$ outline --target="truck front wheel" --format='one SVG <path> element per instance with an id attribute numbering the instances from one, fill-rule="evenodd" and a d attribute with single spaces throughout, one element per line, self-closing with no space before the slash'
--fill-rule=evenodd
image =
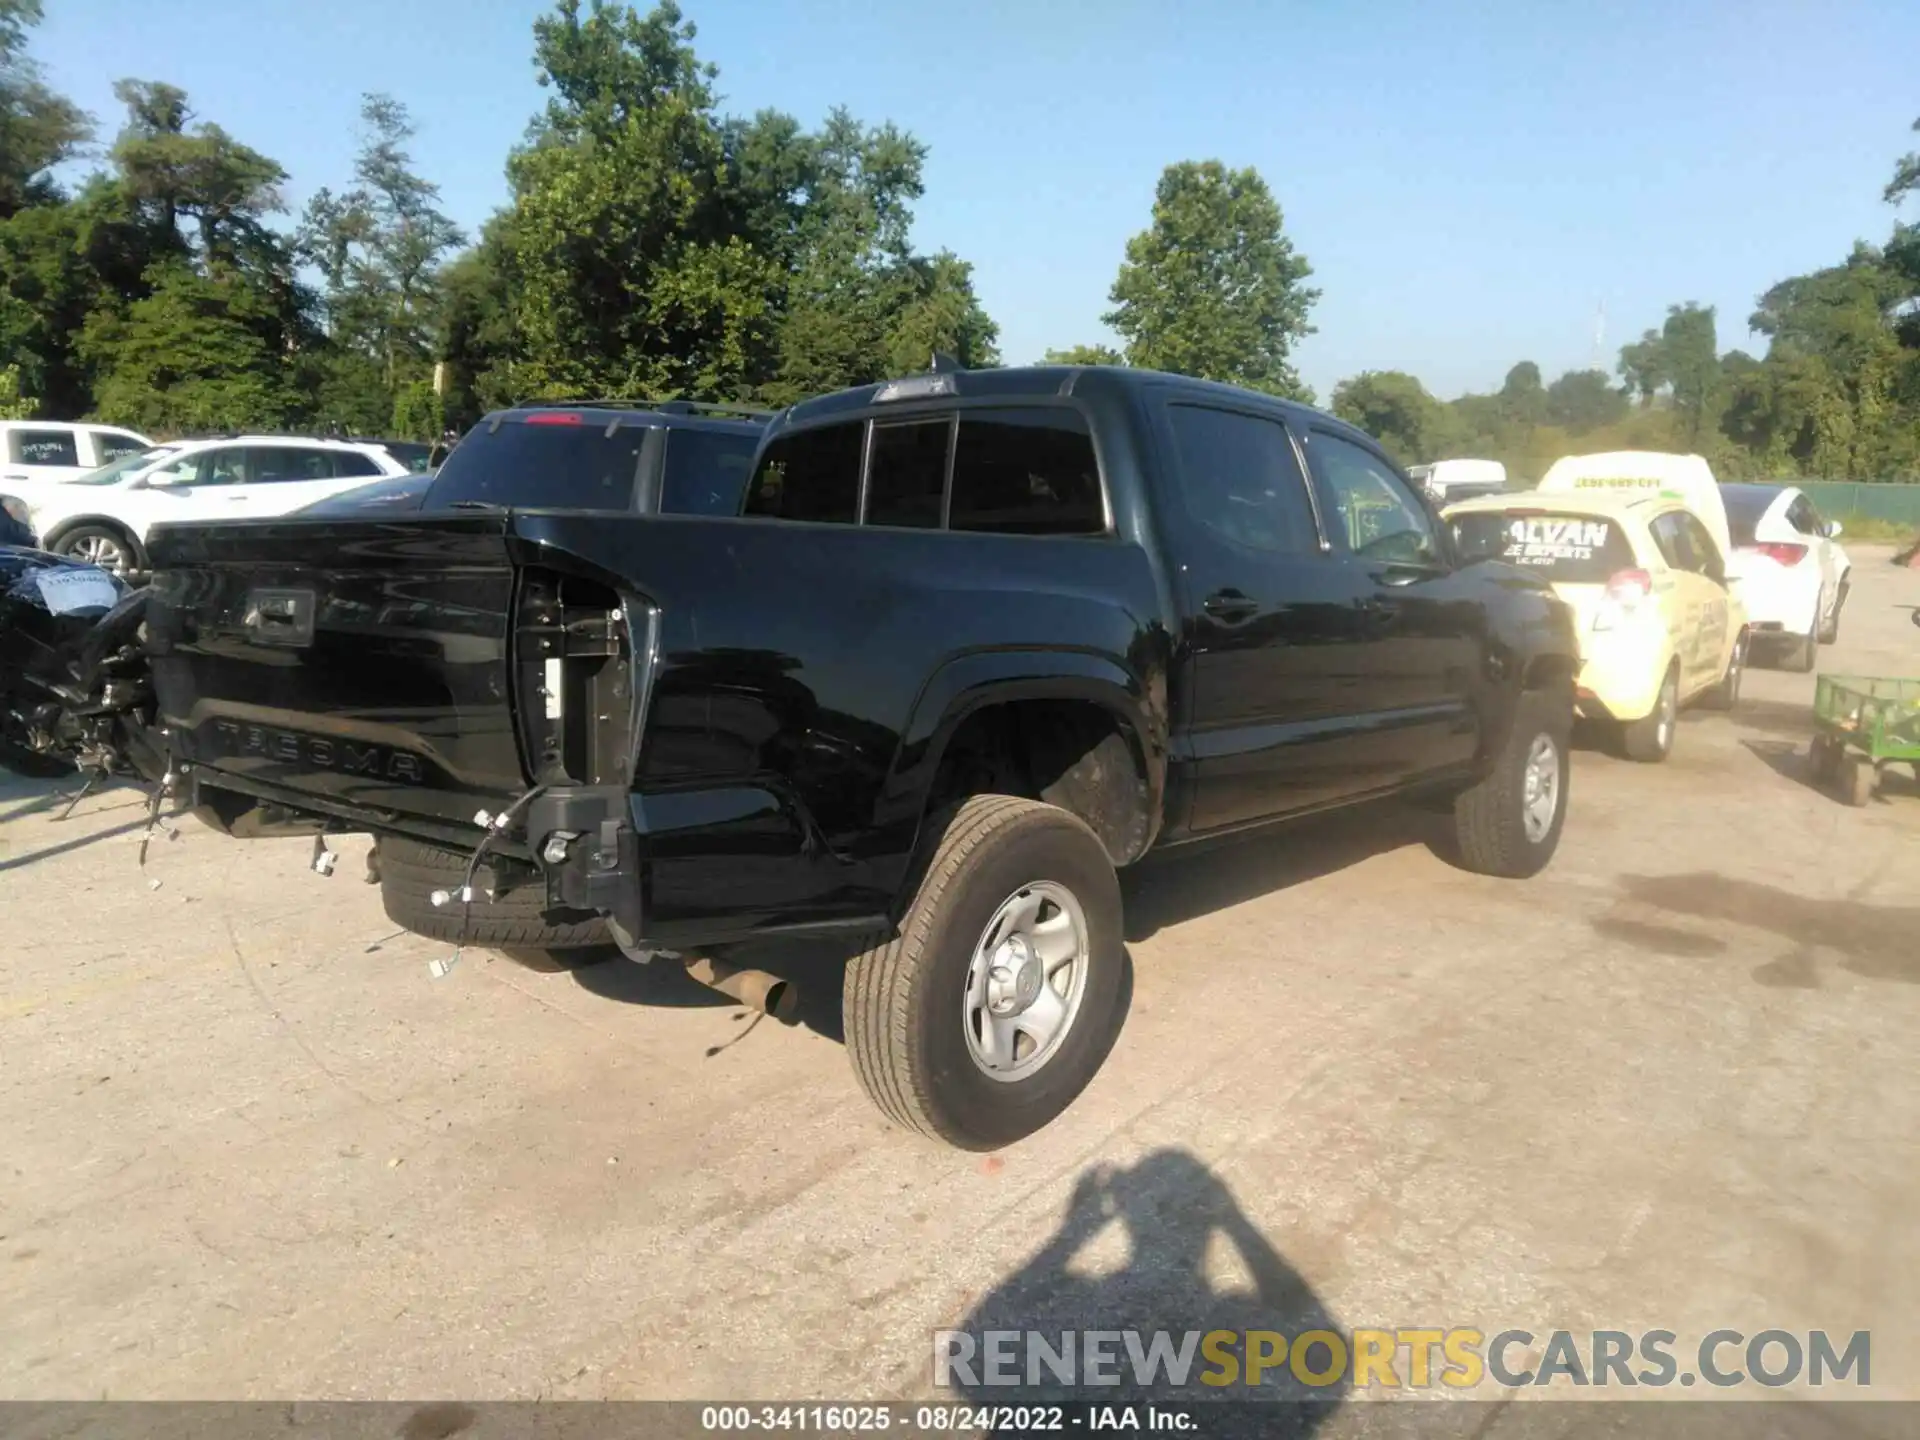
<path id="1" fill-rule="evenodd" d="M 965 800 L 945 825 L 896 935 L 853 959 L 846 978 L 842 1019 L 856 1077 L 879 1109 L 893 1122 L 964 1149 L 985 1150 L 1004 1146 L 1043 1127 L 1069 1105 L 1097 1072 L 1115 1037 L 1122 999 L 1125 959 L 1119 882 L 1103 845 L 1082 821 L 1058 807 L 998 794 Z"/>
<path id="2" fill-rule="evenodd" d="M 1557 847 L 1565 817 L 1568 796 L 1571 707 L 1562 691 L 1532 690 L 1521 694 L 1508 734 L 1491 770 L 1480 782 L 1460 795 L 1454 805 L 1456 840 L 1464 867 L 1477 873 L 1512 878 L 1531 877 L 1546 866 Z"/>

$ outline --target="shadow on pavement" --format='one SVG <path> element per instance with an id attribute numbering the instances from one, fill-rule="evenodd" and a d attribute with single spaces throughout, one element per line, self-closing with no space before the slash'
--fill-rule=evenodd
<path id="1" fill-rule="evenodd" d="M 1322 1388 L 1304 1385 L 1290 1368 L 1298 1339 L 1307 1336 L 1302 1365 L 1308 1375 L 1328 1375 L 1337 1353 L 1308 1332 L 1342 1330 L 1310 1286 L 1251 1222 L 1225 1183 L 1191 1152 L 1171 1148 L 1152 1152 L 1124 1169 L 1096 1165 L 1081 1174 L 1059 1227 L 1023 1267 L 992 1290 L 956 1328 L 974 1341 L 974 1368 L 949 1376 L 968 1403 L 983 1405 L 1083 1402 L 1117 1406 L 1157 1401 L 1196 1405 L 1219 1401 L 1242 1402 L 1202 1422 L 1200 1434 L 1311 1435 L 1341 1402 L 1346 1372 Z M 1120 1383 L 1084 1385 L 1087 1331 L 1122 1332 L 1108 1343 Z M 1015 1385 L 991 1383 L 985 1361 L 989 1331 L 1015 1331 Z M 1216 1387 L 1200 1383 L 1202 1375 L 1225 1373 L 1199 1346 L 1208 1331 L 1234 1331 L 1235 1383 Z M 1189 1359 L 1184 1384 L 1171 1383 L 1166 1364 L 1145 1373 L 1137 1369 L 1124 1333 L 1135 1332 L 1140 1355 L 1151 1362 L 1157 1332 L 1165 1332 L 1158 1354 L 1174 1364 L 1183 1350 Z M 1027 1339 L 1029 1331 L 1060 1355 L 1065 1331 L 1074 1345 L 1070 1385 Z M 1252 1385 L 1246 1375 L 1249 1331 L 1271 1332 L 1263 1372 Z M 1117 1269 L 1100 1262 L 1123 1251 Z"/>
<path id="2" fill-rule="evenodd" d="M 1333 873 L 1385 853 L 1420 843 L 1452 864 L 1450 821 L 1402 802 L 1385 801 L 1329 816 L 1301 818 L 1257 837 L 1240 836 L 1205 842 L 1152 857 L 1122 874 L 1126 938 L 1136 943 L 1165 928 Z"/>

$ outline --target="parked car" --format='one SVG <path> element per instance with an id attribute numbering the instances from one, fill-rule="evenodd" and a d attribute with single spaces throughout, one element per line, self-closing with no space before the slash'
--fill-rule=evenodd
<path id="1" fill-rule="evenodd" d="M 52 484 L 76 479 L 116 460 L 149 449 L 152 442 L 134 432 L 111 426 L 45 421 L 0 421 L 0 483 Z"/>
<path id="2" fill-rule="evenodd" d="M 1659 762 L 1670 754 L 1679 708 L 1695 701 L 1724 710 L 1737 703 L 1749 635 L 1745 607 L 1725 561 L 1727 519 L 1711 472 L 1699 458 L 1619 451 L 1557 461 L 1534 493 L 1467 499 L 1444 512 L 1464 553 L 1500 557 L 1548 580 L 1576 613 L 1581 659 L 1575 694 L 1581 716 L 1615 726 L 1626 754 L 1637 760 Z"/>
<path id="3" fill-rule="evenodd" d="M 739 516 L 629 513 L 634 461 L 594 411 L 514 412 L 463 440 L 438 479 L 469 509 L 393 517 L 161 525 L 153 532 L 149 626 L 155 693 L 197 815 L 234 835 L 371 830 L 388 914 L 419 933 L 472 943 L 553 948 L 614 940 L 632 954 L 705 952 L 692 973 L 766 997 L 711 951 L 749 937 L 842 934 L 856 950 L 844 989 L 846 1045 L 867 1093 L 893 1121 L 965 1147 L 998 1147 L 1064 1110 L 1101 1064 L 1117 1027 L 1126 967 L 1117 869 L 1158 850 L 1375 797 L 1414 793 L 1450 804 L 1461 863 L 1489 875 L 1531 876 L 1553 856 L 1565 814 L 1576 646 L 1570 612 L 1541 578 L 1498 562 L 1462 563 L 1437 519 L 1372 439 L 1332 417 L 1261 394 L 1137 369 L 1044 367 L 919 375 L 800 403 L 767 429 Z M 546 496 L 594 510 L 517 508 Z"/>
<path id="4" fill-rule="evenodd" d="M 1823 520 L 1806 493 L 1791 485 L 1729 484 L 1720 487 L 1730 525 L 1734 561 L 1756 639 L 1793 671 L 1808 672 L 1816 667 L 1818 645 L 1835 643 L 1850 582 L 1850 560 L 1838 542 L 1841 524 Z"/>
<path id="5" fill-rule="evenodd" d="M 281 436 L 235 436 L 156 447 L 125 456 L 81 479 L 57 486 L 0 486 L 0 491 L 26 503 L 31 525 L 47 550 L 125 574 L 147 568 L 146 539 L 153 525 L 164 519 L 202 519 L 284 515 L 320 499 L 384 477 L 409 473 L 383 446 Z"/>
<path id="6" fill-rule="evenodd" d="M 681 401 L 636 402 L 593 401 L 517 407 L 488 414 L 451 450 L 436 472 L 370 486 L 305 507 L 301 515 L 319 518 L 484 506 L 508 506 L 721 515 L 737 514 L 758 444 L 772 413 Z"/>

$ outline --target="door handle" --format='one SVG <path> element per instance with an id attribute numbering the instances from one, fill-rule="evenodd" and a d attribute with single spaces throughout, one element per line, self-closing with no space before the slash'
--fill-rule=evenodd
<path id="1" fill-rule="evenodd" d="M 31 478 L 23 473 L 8 473 L 3 478 L 8 481 L 27 481 Z"/>
<path id="2" fill-rule="evenodd" d="M 1260 611 L 1258 602 L 1235 589 L 1223 589 L 1210 595 L 1203 601 L 1202 608 L 1209 616 L 1227 623 L 1237 623 L 1251 618 Z"/>

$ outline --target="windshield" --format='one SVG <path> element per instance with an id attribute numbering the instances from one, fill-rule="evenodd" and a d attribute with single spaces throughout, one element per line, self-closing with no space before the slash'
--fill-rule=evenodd
<path id="1" fill-rule="evenodd" d="M 162 445 L 124 456 L 84 475 L 67 482 L 74 485 L 109 485 L 126 478 L 133 473 L 144 469 L 173 453 L 179 447 Z"/>
<path id="2" fill-rule="evenodd" d="M 413 474 L 422 475 L 429 472 L 432 447 L 426 443 L 398 441 L 377 441 L 378 445 Z"/>
<path id="3" fill-rule="evenodd" d="M 1457 547 L 1464 556 L 1473 560 L 1496 558 L 1532 569 L 1551 582 L 1602 583 L 1621 570 L 1635 568 L 1637 563 L 1630 541 L 1614 520 L 1601 516 L 1528 509 L 1524 511 L 1488 511 L 1461 513 L 1450 518 Z"/>

